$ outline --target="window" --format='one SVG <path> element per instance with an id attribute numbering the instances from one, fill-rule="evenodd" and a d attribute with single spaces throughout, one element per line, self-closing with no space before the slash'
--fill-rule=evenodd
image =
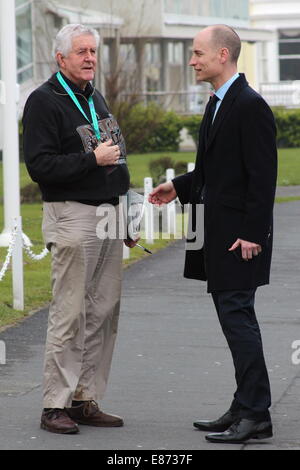
<path id="1" fill-rule="evenodd" d="M 199 3 L 199 16 L 208 16 L 226 18 L 232 18 L 245 20 L 249 20 L 249 9 L 248 0 L 206 0 Z"/>
<path id="2" fill-rule="evenodd" d="M 190 15 L 206 17 L 233 18 L 243 20 L 249 20 L 249 7 L 248 0 L 200 0 L 202 1 L 194 0 L 164 0 L 164 9 L 165 13 L 175 14 Z"/>
<path id="3" fill-rule="evenodd" d="M 135 53 L 135 49 L 133 44 L 131 43 L 127 43 L 129 44 L 121 44 L 120 47 L 120 57 L 122 65 L 122 68 L 125 64 L 126 63 L 128 65 L 135 66 L 136 62 Z"/>
<path id="4" fill-rule="evenodd" d="M 160 65 L 161 60 L 160 55 L 160 44 L 156 42 L 150 42 L 146 44 L 146 59 L 147 65 L 153 64 L 157 65 Z"/>
<path id="5" fill-rule="evenodd" d="M 280 72 L 280 81 L 293 80 L 300 80 L 300 30 L 280 30 L 279 33 L 279 50 Z"/>
<path id="6" fill-rule="evenodd" d="M 33 63 L 32 40 L 32 33 L 31 10 L 31 2 L 22 0 L 16 0 L 16 17 L 17 39 L 17 59 L 18 79 L 18 83 L 22 83 L 24 82 L 33 76 Z"/>
<path id="7" fill-rule="evenodd" d="M 182 65 L 183 63 L 183 43 L 181 42 L 169 42 L 168 45 L 168 60 L 169 64 L 177 64 Z"/>
<path id="8" fill-rule="evenodd" d="M 160 43 L 156 42 L 148 42 L 145 46 L 145 61 L 146 69 L 145 67 L 146 81 L 146 87 L 147 91 L 158 91 L 160 87 L 161 71 L 161 52 Z"/>

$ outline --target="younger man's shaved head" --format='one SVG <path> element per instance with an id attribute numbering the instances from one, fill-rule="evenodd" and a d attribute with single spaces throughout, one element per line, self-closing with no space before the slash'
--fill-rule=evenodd
<path id="1" fill-rule="evenodd" d="M 228 49 L 230 54 L 231 62 L 237 63 L 240 54 L 241 48 L 241 41 L 237 33 L 230 27 L 226 25 L 216 25 L 206 28 L 211 31 L 211 40 L 215 48 L 220 48 L 224 47 Z"/>

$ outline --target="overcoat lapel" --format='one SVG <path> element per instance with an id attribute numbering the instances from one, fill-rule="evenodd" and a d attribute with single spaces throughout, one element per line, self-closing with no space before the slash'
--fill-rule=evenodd
<path id="1" fill-rule="evenodd" d="M 222 123 L 228 114 L 236 98 L 240 92 L 244 87 L 248 86 L 248 82 L 245 78 L 244 74 L 240 74 L 240 77 L 231 85 L 224 98 L 217 113 L 214 121 L 212 125 L 207 144 L 206 149 L 207 150 L 213 141 Z"/>
<path id="2" fill-rule="evenodd" d="M 191 191 L 191 202 L 199 202 L 199 190 L 196 195 L 197 189 L 202 188 L 203 184 L 203 158 L 205 151 L 205 137 L 204 135 L 206 127 L 206 123 L 208 114 L 208 107 L 209 101 L 206 106 L 202 121 L 200 127 L 198 137 L 198 146 L 196 158 L 194 176 Z"/>

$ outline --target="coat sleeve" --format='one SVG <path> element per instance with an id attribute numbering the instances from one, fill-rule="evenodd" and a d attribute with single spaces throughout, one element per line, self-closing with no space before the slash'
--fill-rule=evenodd
<path id="1" fill-rule="evenodd" d="M 82 152 L 66 154 L 61 151 L 60 133 L 62 117 L 56 108 L 51 102 L 48 95 L 38 90 L 31 94 L 24 108 L 23 121 L 23 145 L 25 162 L 29 173 L 33 181 L 40 183 L 50 183 L 61 184 L 78 181 L 86 174 L 97 166 L 96 158 L 93 152 L 86 153 Z"/>
<path id="2" fill-rule="evenodd" d="M 190 172 L 183 175 L 179 176 L 172 180 L 173 183 L 178 197 L 182 205 L 187 204 L 190 202 L 191 185 L 192 184 L 193 172 Z"/>
<path id="3" fill-rule="evenodd" d="M 266 243 L 272 223 L 272 217 L 276 186 L 277 174 L 276 128 L 272 111 L 263 99 L 259 95 L 257 98 L 250 101 L 247 107 L 247 113 L 243 113 L 243 118 L 241 124 L 241 134 L 242 156 L 247 177 L 246 204 L 246 213 L 244 223 L 239 238 L 263 245 Z"/>

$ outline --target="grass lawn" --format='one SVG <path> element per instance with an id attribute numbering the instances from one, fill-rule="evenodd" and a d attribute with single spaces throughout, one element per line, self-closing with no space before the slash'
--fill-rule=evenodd
<path id="1" fill-rule="evenodd" d="M 47 256 L 44 260 L 36 262 L 29 259 L 24 252 L 24 274 L 25 310 L 24 315 L 48 302 L 50 295 L 50 256 Z M 32 249 L 36 253 L 40 253 L 44 247 L 41 231 L 41 226 L 42 210 L 40 204 L 22 205 L 22 214 L 23 230 L 29 237 L 34 245 Z M 23 313 L 12 310 L 11 271 L 9 270 L 0 284 L 0 290 L 1 294 L 0 301 L 0 327 L 13 322 L 23 317 Z M 0 248 L 0 267 L 7 251 L 7 248 Z M 2 212 L 0 218 L 0 227 L 3 227 Z"/>
<path id="2" fill-rule="evenodd" d="M 18 321 L 31 312 L 48 303 L 51 297 L 50 286 L 50 256 L 39 262 L 30 260 L 24 252 L 25 312 L 18 312 L 13 310 L 12 305 L 11 280 L 11 273 L 9 270 L 0 284 L 0 327 Z M 150 161 L 167 155 L 177 161 L 194 162 L 196 153 L 162 153 L 130 155 L 128 161 L 132 182 L 135 187 L 143 187 L 143 178 L 149 175 L 148 165 Z M 278 185 L 300 185 L 300 149 L 279 149 L 279 168 Z M 40 204 L 24 204 L 21 209 L 23 222 L 23 230 L 29 237 L 33 244 L 33 252 L 40 253 L 44 247 L 42 239 L 41 226 L 42 212 Z M 150 256 L 138 248 L 130 250 L 130 260 L 124 260 L 124 267 L 142 257 Z M 144 240 L 140 242 L 154 252 L 166 246 L 171 241 L 159 239 L 152 245 L 147 245 Z M 20 166 L 20 179 L 22 187 L 31 181 L 23 163 Z M 0 163 L 0 199 L 3 194 L 2 163 Z M 0 268 L 4 261 L 7 250 L 0 247 Z M 0 233 L 3 227 L 3 206 L 0 202 Z M 292 200 L 296 198 L 281 198 L 282 201 Z"/>
<path id="3" fill-rule="evenodd" d="M 51 259 L 50 255 L 40 261 L 31 260 L 24 251 L 24 282 L 25 308 L 24 312 L 15 311 L 12 307 L 12 278 L 10 268 L 7 272 L 4 278 L 0 283 L 0 328 L 6 325 L 12 324 L 22 319 L 31 312 L 38 309 L 49 302 L 51 298 L 50 271 Z M 24 204 L 21 208 L 23 226 L 23 230 L 29 237 L 33 244 L 32 251 L 37 254 L 43 250 L 44 246 L 41 230 L 42 214 L 42 208 L 40 204 Z M 130 249 L 130 259 L 123 262 L 125 268 L 130 264 L 144 257 L 151 256 L 138 248 Z M 142 239 L 141 243 L 155 253 L 162 248 L 166 247 L 170 242 L 169 240 L 157 239 L 153 245 L 148 244 Z M 7 253 L 7 248 L 0 248 L 0 269 Z M 1 209 L 0 214 L 0 231 L 2 231 L 3 225 L 3 212 Z"/>
<path id="4" fill-rule="evenodd" d="M 128 164 L 131 176 L 132 186 L 141 188 L 144 184 L 143 182 L 144 178 L 150 175 L 148 167 L 150 162 L 161 157 L 170 156 L 175 161 L 182 161 L 187 163 L 195 161 L 195 152 L 159 152 L 161 153 L 139 154 L 133 154 L 128 156 Z M 278 154 L 279 158 L 278 173 L 278 185 L 288 186 L 291 185 L 300 185 L 300 148 L 294 149 L 279 149 Z M 23 162 L 20 166 L 20 182 L 22 187 L 31 181 Z M 3 192 L 2 163 L 0 161 L 0 199 Z"/>
<path id="5" fill-rule="evenodd" d="M 176 161 L 183 161 L 187 163 L 195 161 L 195 153 L 193 152 L 170 153 L 155 153 L 140 155 L 131 155 L 128 157 L 128 161 L 132 182 L 135 187 L 143 187 L 143 177 L 150 176 L 148 168 L 149 162 L 162 156 L 170 156 Z M 278 185 L 288 186 L 293 185 L 300 185 L 300 148 L 294 149 L 279 149 L 278 154 L 278 158 L 279 162 L 278 167 Z"/>

